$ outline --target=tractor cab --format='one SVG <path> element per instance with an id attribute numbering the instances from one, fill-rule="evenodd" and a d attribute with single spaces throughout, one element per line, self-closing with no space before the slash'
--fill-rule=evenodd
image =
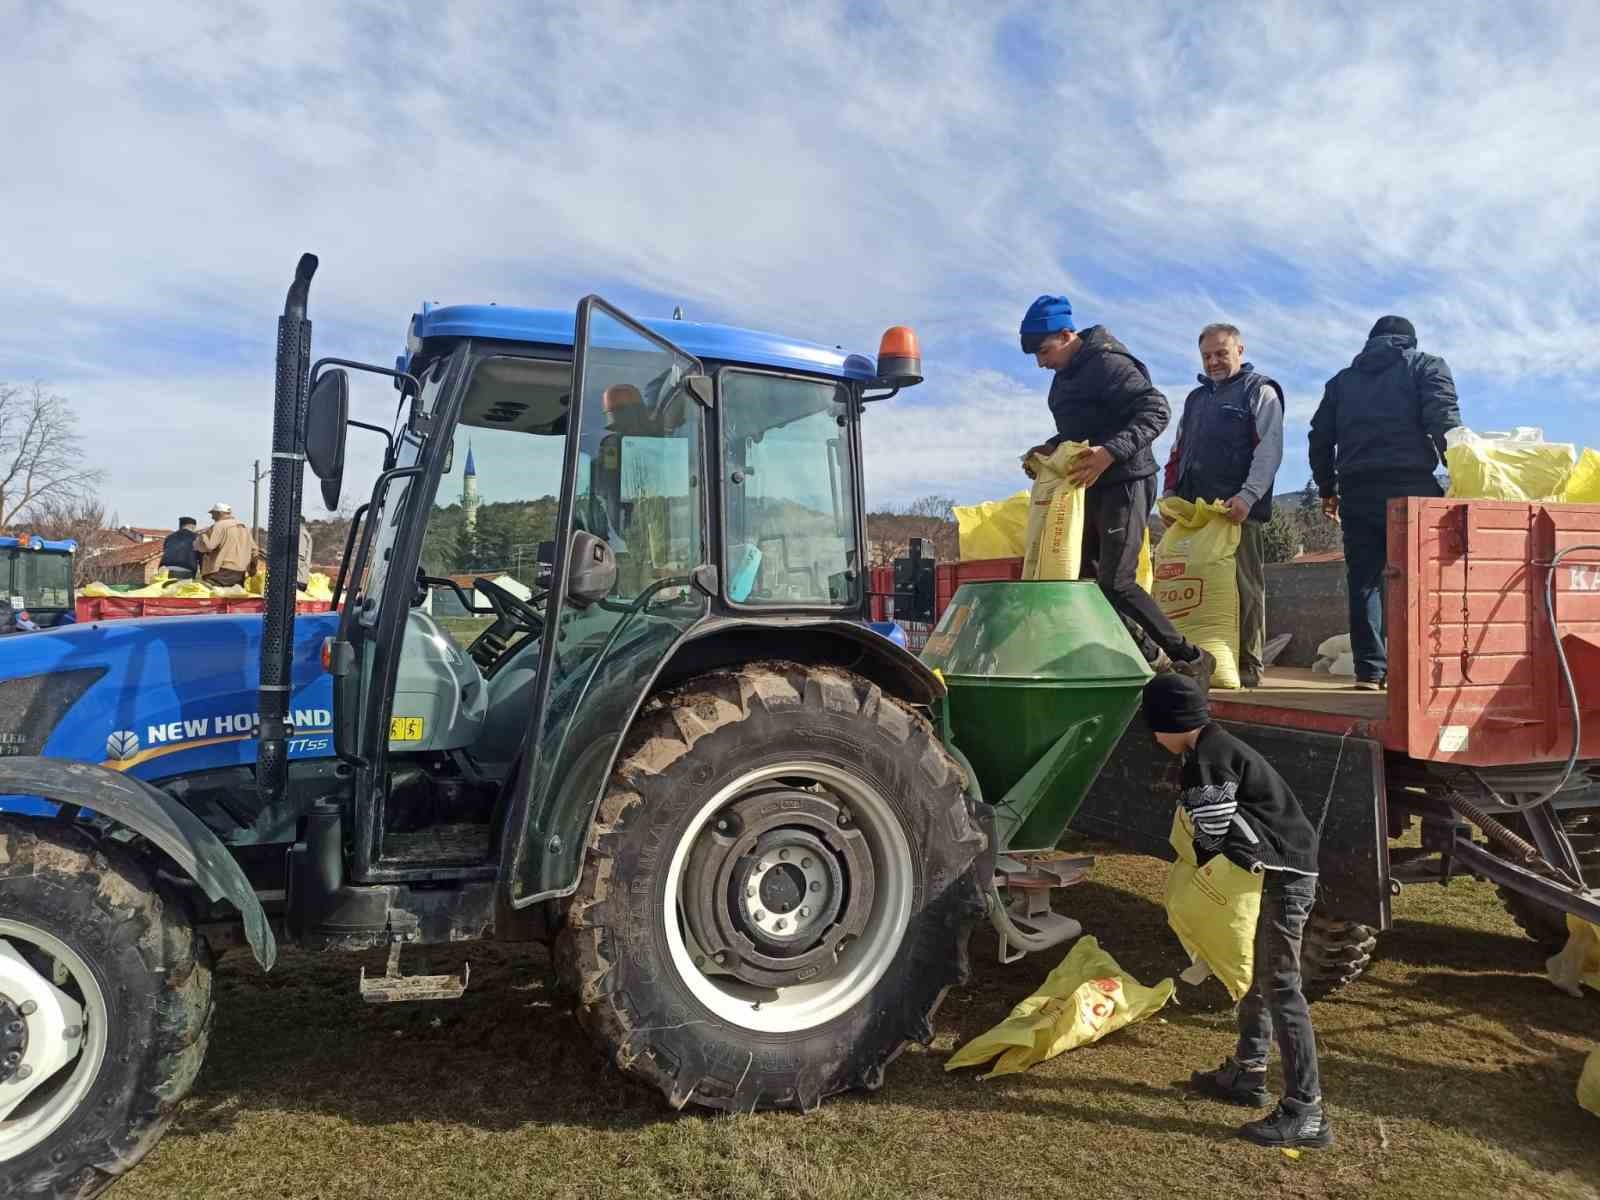
<path id="1" fill-rule="evenodd" d="M 78 546 L 73 539 L 51 540 L 27 534 L 0 537 L 0 557 L 3 561 L 4 599 L 17 616 L 25 612 L 40 629 L 72 622 L 75 602 L 74 581 L 74 561 Z"/>
<path id="2" fill-rule="evenodd" d="M 348 428 L 377 429 L 348 419 L 350 369 L 390 375 L 402 396 L 375 486 L 356 513 L 334 602 L 342 617 L 324 656 L 334 680 L 334 745 L 352 780 L 349 877 L 363 885 L 423 878 L 502 881 L 514 909 L 564 893 L 577 881 L 590 816 L 624 734 L 648 695 L 676 677 L 749 657 L 758 648 L 848 661 L 902 658 L 885 672 L 926 673 L 868 631 L 859 424 L 865 402 L 921 380 L 913 336 L 891 329 L 878 360 L 756 332 L 675 320 L 642 324 L 592 296 L 573 314 L 495 306 L 426 308 L 412 319 L 405 353 L 392 370 L 341 361 L 318 365 L 309 381 L 304 450 L 330 506 L 339 500 Z"/>

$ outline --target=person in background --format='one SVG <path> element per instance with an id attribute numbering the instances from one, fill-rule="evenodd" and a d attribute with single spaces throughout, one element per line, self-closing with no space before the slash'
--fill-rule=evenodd
<path id="1" fill-rule="evenodd" d="M 251 565 L 254 549 L 250 532 L 233 516 L 231 505 L 218 501 L 209 511 L 213 524 L 196 536 L 194 546 L 201 556 L 200 569 L 202 581 L 216 587 L 228 587 L 242 584 Z"/>
<path id="2" fill-rule="evenodd" d="M 1095 579 L 1154 669 L 1192 675 L 1208 687 L 1216 660 L 1185 638 L 1137 582 L 1138 562 L 1156 492 L 1156 462 L 1150 447 L 1171 419 L 1167 399 L 1152 383 L 1146 366 L 1101 325 L 1076 331 L 1068 298 L 1045 295 L 1032 302 L 1020 325 L 1021 349 L 1053 374 L 1048 403 L 1058 434 L 1023 454 L 1023 470 L 1031 477 L 1030 457 L 1051 455 L 1064 440 L 1081 441 L 1088 445 L 1070 464 L 1068 481 L 1085 489 L 1083 574 Z"/>
<path id="3" fill-rule="evenodd" d="M 299 591 L 306 591 L 312 567 L 313 541 L 308 525 L 302 515 L 299 531 L 296 584 Z"/>
<path id="4" fill-rule="evenodd" d="M 1238 1041 L 1236 1051 L 1215 1070 L 1192 1073 L 1190 1087 L 1204 1094 L 1243 1107 L 1265 1107 L 1271 1099 L 1266 1087 L 1266 1067 L 1274 1036 L 1279 1049 L 1284 1083 L 1283 1097 L 1270 1115 L 1241 1126 L 1239 1136 L 1266 1147 L 1328 1147 L 1334 1138 L 1323 1105 L 1317 1048 L 1308 1005 L 1301 986 L 1300 955 L 1303 932 L 1316 898 L 1319 837 L 1295 796 L 1278 772 L 1260 755 L 1211 720 L 1206 697 L 1192 680 L 1167 674 L 1154 678 L 1144 689 L 1142 703 L 1146 722 L 1159 746 L 1182 759 L 1179 800 L 1193 824 L 1195 859 L 1203 865 L 1219 854 L 1239 866 L 1264 876 L 1254 947 L 1253 983 L 1237 1007 Z"/>
<path id="5" fill-rule="evenodd" d="M 15 624 L 18 629 L 24 631 L 37 631 L 41 628 L 37 623 L 33 621 L 30 614 L 25 610 L 15 613 Z"/>
<path id="6" fill-rule="evenodd" d="M 160 567 L 166 569 L 169 577 L 173 579 L 193 579 L 198 572 L 199 560 L 195 545 L 197 534 L 197 519 L 190 517 L 180 517 L 177 529 L 164 538 Z"/>
<path id="7" fill-rule="evenodd" d="M 1191 501 L 1225 501 L 1229 519 L 1242 527 L 1237 559 L 1240 608 L 1240 676 L 1243 687 L 1260 686 L 1266 637 L 1264 553 L 1266 524 L 1271 518 L 1274 480 L 1283 458 L 1284 395 L 1281 387 L 1244 360 L 1245 347 L 1239 329 L 1229 323 L 1208 324 L 1198 336 L 1203 371 L 1198 386 L 1186 398 L 1177 436 L 1165 469 L 1165 494 Z"/>
<path id="8" fill-rule="evenodd" d="M 1461 424 L 1456 388 L 1444 358 L 1420 351 L 1412 322 L 1392 314 L 1376 321 L 1361 352 L 1326 384 L 1323 399 L 1312 420 L 1309 437 L 1310 464 L 1325 514 L 1341 523 L 1347 572 L 1350 629 L 1357 690 L 1382 691 L 1387 685 L 1386 611 L 1387 511 L 1389 500 L 1406 496 L 1437 497 L 1443 493 L 1434 475 L 1445 453 L 1445 434 Z"/>

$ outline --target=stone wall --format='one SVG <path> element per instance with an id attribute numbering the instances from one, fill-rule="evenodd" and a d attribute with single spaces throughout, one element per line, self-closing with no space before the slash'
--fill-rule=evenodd
<path id="1" fill-rule="evenodd" d="M 1347 597 L 1344 562 L 1271 563 L 1265 568 L 1268 638 L 1291 632 L 1293 640 L 1275 665 L 1294 667 L 1310 667 L 1316 658 L 1316 648 L 1325 639 L 1348 632 Z"/>

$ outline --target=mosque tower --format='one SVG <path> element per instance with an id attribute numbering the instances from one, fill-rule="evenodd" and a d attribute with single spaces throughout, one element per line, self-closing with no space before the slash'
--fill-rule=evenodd
<path id="1" fill-rule="evenodd" d="M 461 502 L 464 512 L 464 522 L 468 530 L 475 530 L 479 500 L 477 489 L 477 480 L 472 449 L 470 442 L 464 470 Z"/>

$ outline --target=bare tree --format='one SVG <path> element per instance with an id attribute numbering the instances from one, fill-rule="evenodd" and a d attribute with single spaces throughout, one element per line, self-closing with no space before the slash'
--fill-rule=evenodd
<path id="1" fill-rule="evenodd" d="M 84 468 L 81 443 L 76 430 L 76 417 L 67 398 L 50 391 L 41 381 L 25 386 L 0 383 L 0 527 L 8 527 L 33 513 L 42 503 L 68 500 L 89 494 L 101 479 L 101 472 Z"/>
<path id="2" fill-rule="evenodd" d="M 31 508 L 26 526 L 26 531 L 48 539 L 74 539 L 79 547 L 74 566 L 75 583 L 80 586 L 93 580 L 95 555 L 104 549 L 104 533 L 117 527 L 117 517 L 113 514 L 109 516 L 102 501 L 88 494 L 35 501 Z"/>

